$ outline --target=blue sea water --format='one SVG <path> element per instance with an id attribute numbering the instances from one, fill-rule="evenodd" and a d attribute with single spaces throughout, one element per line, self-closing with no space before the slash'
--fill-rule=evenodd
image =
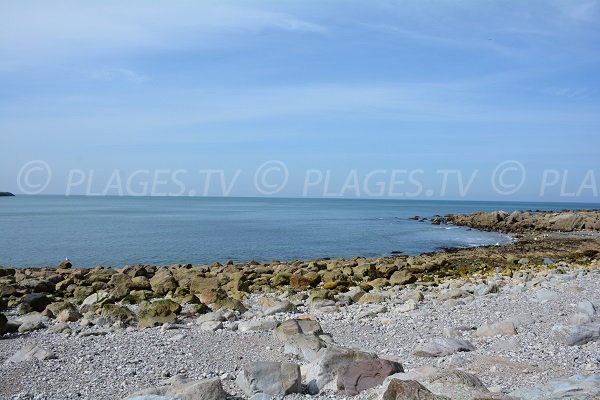
<path id="1" fill-rule="evenodd" d="M 544 209 L 548 210 L 598 208 L 596 204 L 525 203 L 340 199 L 226 198 L 186 197 L 139 197 L 17 196 L 0 198 L 0 265 L 18 267 L 55 265 L 68 256 L 76 266 L 143 264 L 167 265 L 177 263 L 207 264 L 217 261 L 247 261 L 253 259 L 261 261 L 361 256 L 373 257 L 389 255 L 394 251 L 406 254 L 417 254 L 447 247 L 465 247 L 509 242 L 510 238 L 505 235 L 408 220 L 415 215 L 426 217 L 451 213 L 467 213 L 475 211 Z"/>

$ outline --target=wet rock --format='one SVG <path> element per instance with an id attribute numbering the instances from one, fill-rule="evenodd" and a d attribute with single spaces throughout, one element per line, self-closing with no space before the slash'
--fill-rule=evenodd
<path id="1" fill-rule="evenodd" d="M 236 383 L 241 390 L 249 397 L 259 393 L 275 396 L 284 396 L 289 394 L 301 392 L 301 379 L 300 368 L 298 364 L 286 362 L 282 363 L 278 362 L 255 362 L 244 367 L 236 379 Z"/>
<path id="2" fill-rule="evenodd" d="M 353 362 L 344 367 L 339 370 L 337 380 L 337 390 L 348 396 L 354 396 L 365 390 L 381 385 L 388 376 L 405 371 L 400 363 L 387 360 L 373 360 L 371 361 L 361 361 Z"/>

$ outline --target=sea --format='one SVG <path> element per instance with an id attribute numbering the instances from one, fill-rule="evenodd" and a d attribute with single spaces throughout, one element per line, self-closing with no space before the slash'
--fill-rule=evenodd
<path id="1" fill-rule="evenodd" d="M 429 218 L 436 215 L 499 210 L 552 210 L 598 208 L 598 204 L 505 202 L 383 200 L 377 199 L 328 199 L 172 197 L 90 197 L 83 196 L 18 195 L 0 198 L 0 267 L 32 267 L 55 266 L 67 257 L 76 267 L 119 266 L 138 264 L 167 265 L 182 263 L 200 265 L 231 260 L 238 262 L 253 260 L 261 261 L 351 257 L 355 256 L 376 257 L 398 254 L 412 255 L 453 247 L 461 248 L 485 245 L 502 245 L 512 241 L 507 235 L 451 226 L 433 225 L 428 221 L 420 222 L 410 218 L 417 216 Z"/>

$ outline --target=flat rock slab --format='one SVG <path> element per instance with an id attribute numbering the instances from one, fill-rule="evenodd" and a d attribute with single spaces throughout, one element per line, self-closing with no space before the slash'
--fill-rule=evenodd
<path id="1" fill-rule="evenodd" d="M 15 354 L 5 361 L 5 364 L 13 363 L 17 363 L 31 360 L 36 359 L 42 361 L 44 360 L 56 358 L 55 354 L 52 352 L 34 344 L 29 344 L 31 345 L 27 345 L 15 353 Z"/>
<path id="2" fill-rule="evenodd" d="M 226 400 L 226 394 L 219 379 L 209 379 L 176 385 L 170 385 L 147 389 L 127 397 L 125 400 Z"/>
<path id="3" fill-rule="evenodd" d="M 402 365 L 397 362 L 386 360 L 374 360 L 370 361 L 359 361 L 353 362 L 339 370 L 337 381 L 337 390 L 348 396 L 354 396 L 365 390 L 381 385 L 385 380 L 389 376 L 397 373 L 404 372 Z"/>
<path id="4" fill-rule="evenodd" d="M 556 400 L 560 399 L 581 400 L 597 399 L 600 398 L 600 373 L 588 376 L 578 375 L 559 379 L 531 388 L 519 389 L 509 394 L 511 396 L 518 399 L 537 400 Z"/>

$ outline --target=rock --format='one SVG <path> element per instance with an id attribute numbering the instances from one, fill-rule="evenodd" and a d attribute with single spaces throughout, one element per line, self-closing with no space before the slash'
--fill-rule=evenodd
<path id="1" fill-rule="evenodd" d="M 101 291 L 92 294 L 85 298 L 86 299 L 82 302 L 82 306 L 100 304 L 109 298 L 109 293 L 105 291 Z"/>
<path id="2" fill-rule="evenodd" d="M 317 357 L 317 353 L 323 348 L 327 347 L 328 341 L 328 337 L 324 335 L 321 327 L 318 321 L 293 319 L 285 321 L 278 326 L 275 331 L 275 335 L 280 341 L 284 342 L 284 354 L 290 354 L 299 356 L 308 361 L 312 361 Z"/>
<path id="3" fill-rule="evenodd" d="M 279 313 L 291 312 L 295 310 L 297 306 L 286 300 L 281 301 L 264 301 L 261 303 L 262 309 L 262 315 L 267 316 L 273 315 Z M 273 299 L 268 299 L 271 300 Z"/>
<path id="4" fill-rule="evenodd" d="M 378 359 L 375 354 L 365 352 L 332 345 L 319 351 L 316 358 L 308 364 L 302 367 L 302 371 L 308 386 L 308 392 L 313 395 L 318 393 L 324 389 L 335 389 L 335 385 L 338 371 L 342 368 L 356 361 L 365 361 Z"/>
<path id="5" fill-rule="evenodd" d="M 434 399 L 479 400 L 505 399 L 504 395 L 496 395 L 490 392 L 476 376 L 466 372 L 454 369 L 440 369 L 428 367 L 414 369 L 407 373 L 396 374 L 389 377 L 384 384 L 384 389 L 395 380 L 412 381 L 416 381 L 436 396 Z"/>
<path id="6" fill-rule="evenodd" d="M 223 329 L 223 325 L 221 321 L 204 321 L 199 323 L 200 329 L 204 331 L 216 331 L 222 329 Z"/>
<path id="7" fill-rule="evenodd" d="M 560 298 L 560 294 L 554 291 L 547 289 L 544 288 L 539 290 L 535 293 L 535 299 L 540 303 L 546 303 L 546 302 L 558 300 Z"/>
<path id="8" fill-rule="evenodd" d="M 66 301 L 61 302 L 57 302 L 49 304 L 43 311 L 43 315 L 54 318 L 57 318 L 60 313 L 65 310 L 77 311 L 75 305 Z"/>
<path id="9" fill-rule="evenodd" d="M 501 321 L 491 324 L 485 323 L 477 329 L 476 335 L 480 337 L 508 336 L 516 335 L 516 330 L 513 322 L 509 321 Z"/>
<path id="10" fill-rule="evenodd" d="M 291 337 L 299 334 L 308 335 L 318 335 L 323 333 L 322 328 L 318 321 L 310 320 L 291 319 L 285 321 L 278 326 L 275 332 L 276 337 L 280 340 L 284 341 Z"/>
<path id="11" fill-rule="evenodd" d="M 227 396 L 224 391 L 220 380 L 217 378 L 179 384 L 164 386 L 143 390 L 127 397 L 126 400 L 226 400 Z"/>
<path id="12" fill-rule="evenodd" d="M 450 289 L 442 291 L 437 295 L 437 298 L 441 301 L 451 300 L 458 299 L 466 297 L 470 295 L 467 291 L 460 289 L 456 288 L 454 289 Z"/>
<path id="13" fill-rule="evenodd" d="M 36 359 L 42 361 L 44 360 L 56 358 L 55 354 L 37 345 L 33 344 L 28 344 L 18 351 L 12 356 L 5 361 L 5 364 L 13 363 L 17 363 L 31 360 Z"/>
<path id="14" fill-rule="evenodd" d="M 360 304 L 364 304 L 381 303 L 386 301 L 388 297 L 382 294 L 369 292 L 365 294 L 361 296 L 357 303 Z"/>
<path id="15" fill-rule="evenodd" d="M 405 371 L 400 363 L 387 360 L 373 360 L 371 361 L 359 361 L 353 362 L 344 367 L 340 368 L 337 379 L 337 387 L 338 391 L 342 392 L 347 396 L 354 396 L 365 390 L 381 385 L 388 376 Z"/>
<path id="16" fill-rule="evenodd" d="M 161 268 L 150 280 L 150 285 L 153 292 L 159 296 L 163 296 L 172 291 L 174 292 L 178 286 L 177 282 L 170 271 L 165 268 Z"/>
<path id="17" fill-rule="evenodd" d="M 600 398 L 600 373 L 587 376 L 579 375 L 553 380 L 547 383 L 530 388 L 524 388 L 514 391 L 509 394 L 512 398 L 532 400 L 556 400 L 560 399 L 581 400 L 595 399 Z"/>
<path id="18" fill-rule="evenodd" d="M 598 341 L 600 337 L 600 325 L 594 324 L 586 324 L 584 325 L 571 326 L 565 325 L 555 325 L 552 329 L 552 333 L 556 339 L 556 340 L 569 346 L 582 345 L 592 341 Z"/>
<path id="19" fill-rule="evenodd" d="M 8 320 L 4 314 L 0 313 L 0 335 L 4 333 L 5 332 Z"/>
<path id="20" fill-rule="evenodd" d="M 136 318 L 135 314 L 126 307 L 113 304 L 104 304 L 101 312 L 101 316 L 106 318 L 114 322 L 120 321 L 126 324 L 133 322 Z"/>
<path id="21" fill-rule="evenodd" d="M 45 328 L 46 327 L 43 321 L 43 316 L 38 312 L 33 312 L 20 317 L 21 323 L 18 329 L 18 333 L 25 333 Z"/>
<path id="22" fill-rule="evenodd" d="M 236 379 L 236 383 L 241 390 L 249 397 L 259 393 L 275 396 L 284 396 L 289 394 L 301 392 L 301 379 L 300 368 L 298 364 L 286 362 L 282 363 L 276 362 L 256 362 L 245 366 Z"/>
<path id="23" fill-rule="evenodd" d="M 290 276 L 290 286 L 293 288 L 302 290 L 316 287 L 320 281 L 321 277 L 317 272 L 312 271 L 304 274 L 299 273 L 295 273 Z"/>
<path id="24" fill-rule="evenodd" d="M 276 320 L 251 320 L 247 321 L 243 321 L 238 324 L 238 331 L 242 332 L 255 331 L 261 331 L 261 332 L 273 330 L 277 327 L 278 323 Z"/>
<path id="25" fill-rule="evenodd" d="M 417 277 L 407 270 L 395 271 L 390 277 L 389 280 L 390 285 L 394 286 L 398 286 L 405 285 L 416 282 L 417 281 Z"/>
<path id="26" fill-rule="evenodd" d="M 138 312 L 138 327 L 142 329 L 150 327 L 160 326 L 166 323 L 176 323 L 176 314 L 181 311 L 181 306 L 172 300 L 164 299 L 150 303 L 148 302 L 142 303 Z"/>
<path id="27" fill-rule="evenodd" d="M 414 300 L 410 299 L 396 308 L 396 311 L 403 313 L 413 311 L 417 309 L 417 304 Z"/>
<path id="28" fill-rule="evenodd" d="M 72 263 L 67 259 L 63 261 L 57 266 L 57 269 L 67 270 L 72 268 Z"/>
<path id="29" fill-rule="evenodd" d="M 576 307 L 578 312 L 585 314 L 591 317 L 593 317 L 596 313 L 596 309 L 593 303 L 587 300 L 585 300 L 579 303 L 578 303 Z"/>
<path id="30" fill-rule="evenodd" d="M 438 396 L 434 394 L 417 381 L 411 380 L 407 380 L 393 379 L 387 386 L 381 398 L 383 400 L 449 400 L 449 398 L 442 396 Z"/>
<path id="31" fill-rule="evenodd" d="M 21 299 L 21 303 L 19 311 L 22 314 L 26 314 L 32 311 L 41 312 L 52 302 L 45 294 L 41 293 L 31 293 L 26 295 Z"/>
<path id="32" fill-rule="evenodd" d="M 241 301 L 228 297 L 223 299 L 219 299 L 212 304 L 213 310 L 220 310 L 222 309 L 227 310 L 236 311 L 240 313 L 244 313 L 247 309 Z"/>
<path id="33" fill-rule="evenodd" d="M 413 353 L 413 355 L 421 357 L 444 357 L 459 352 L 475 351 L 475 347 L 469 342 L 463 339 L 451 338 L 441 338 L 426 344 L 417 346 L 417 347 Z"/>
<path id="34" fill-rule="evenodd" d="M 359 319 L 358 320 L 367 318 L 375 316 L 381 313 L 384 313 L 388 311 L 387 307 L 383 305 L 379 305 L 381 306 L 376 306 L 369 308 L 368 309 L 357 314 L 356 319 Z"/>
<path id="35" fill-rule="evenodd" d="M 56 318 L 57 322 L 74 322 L 79 320 L 82 316 L 77 310 L 68 308 L 63 310 L 58 314 Z"/>

